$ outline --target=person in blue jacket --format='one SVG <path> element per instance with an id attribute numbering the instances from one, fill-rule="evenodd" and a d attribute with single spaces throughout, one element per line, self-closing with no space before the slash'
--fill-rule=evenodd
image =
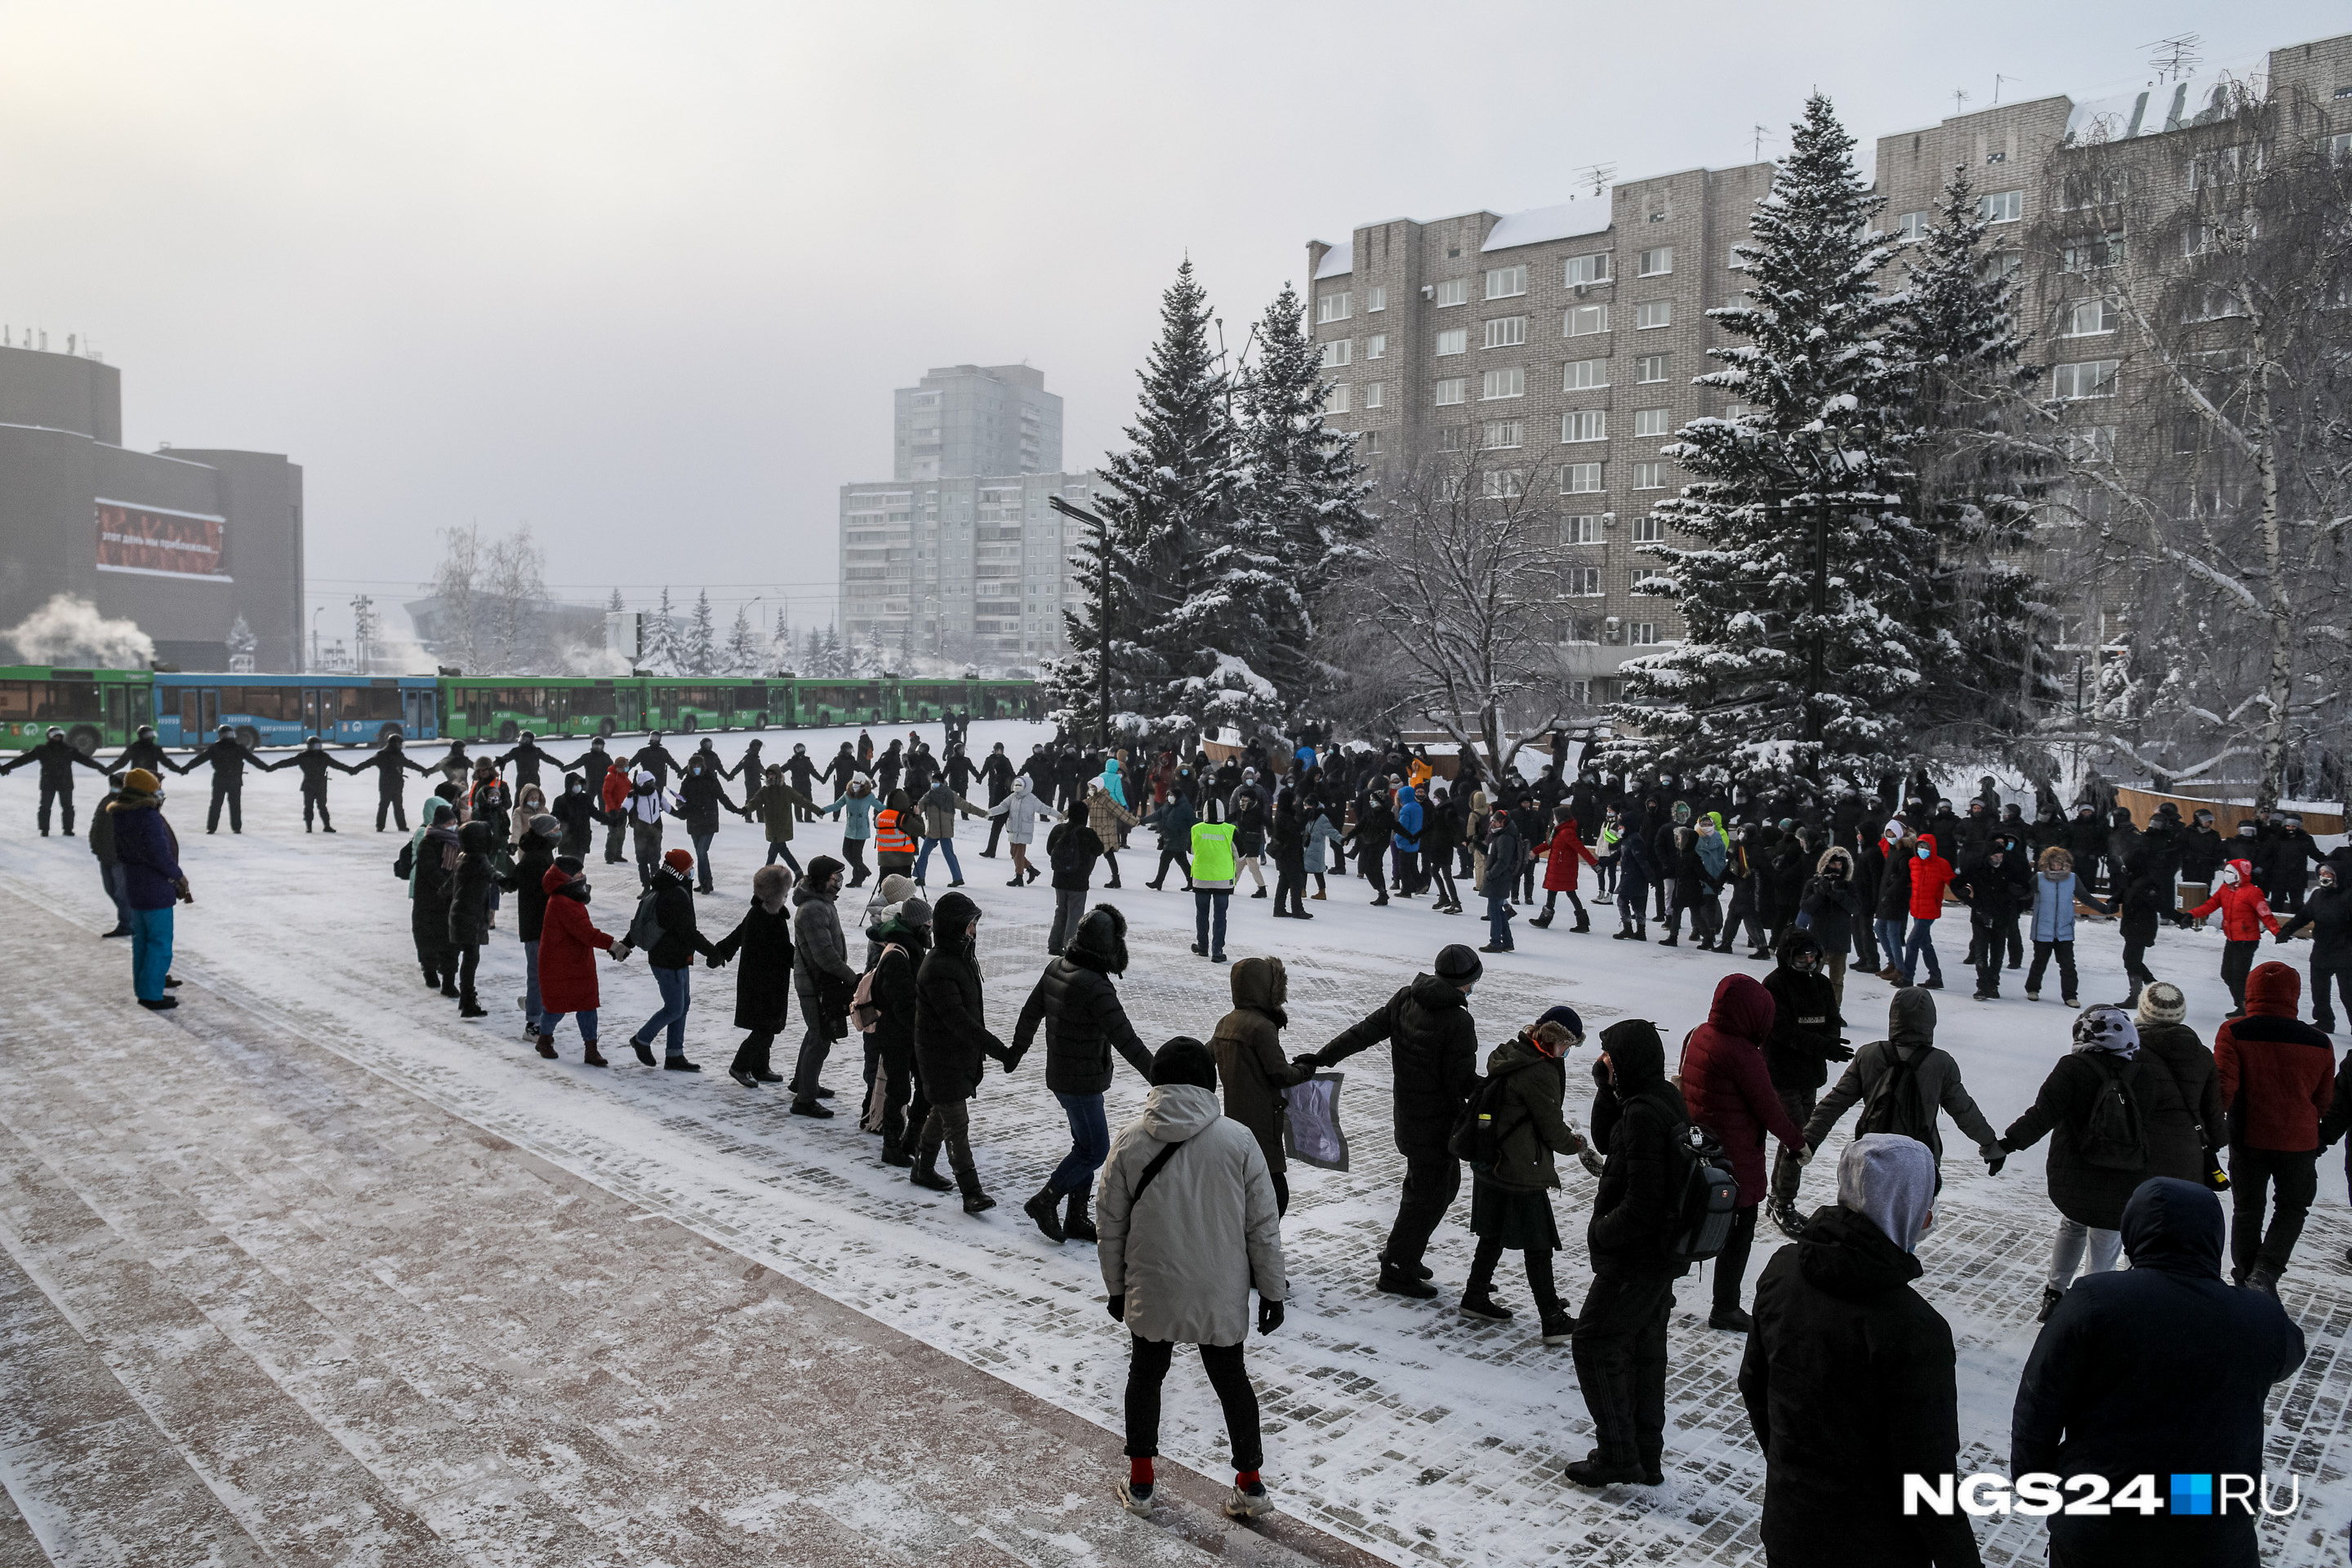
<path id="1" fill-rule="evenodd" d="M 1412 784 L 1402 784 L 1398 790 L 1391 844 L 1393 879 L 1399 897 L 1410 899 L 1420 890 L 1419 858 L 1421 836 L 1423 824 L 1423 809 Z"/>
<path id="2" fill-rule="evenodd" d="M 177 860 L 176 838 L 162 814 L 163 795 L 159 778 L 147 769 L 130 769 L 122 788 L 105 808 L 114 816 L 115 851 L 122 885 L 122 900 L 130 913 L 135 997 L 141 1006 L 155 1011 L 175 1008 L 178 1000 L 169 994 L 175 903 L 194 901 L 187 879 Z"/>
<path id="3" fill-rule="evenodd" d="M 2032 936 L 2034 954 L 2023 989 L 2028 1001 L 2037 1001 L 2050 960 L 2055 954 L 2059 969 L 2063 1004 L 2070 1007 L 2078 1005 L 2078 982 L 2074 957 L 2075 908 L 2077 900 L 2103 913 L 2112 913 L 2110 907 L 2091 895 L 2075 873 L 2072 851 L 2053 843 L 2041 852 L 2032 883 L 2033 906 Z"/>

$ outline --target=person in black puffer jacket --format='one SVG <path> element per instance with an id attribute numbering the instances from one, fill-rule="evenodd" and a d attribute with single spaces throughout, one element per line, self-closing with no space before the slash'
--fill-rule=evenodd
<path id="1" fill-rule="evenodd" d="M 1566 1466 L 1566 1479 L 1582 1487 L 1623 1482 L 1662 1485 L 1668 1318 L 1674 1303 L 1674 1281 L 1688 1270 L 1667 1252 L 1684 1176 L 1689 1117 L 1679 1092 L 1664 1075 L 1664 1047 L 1654 1023 L 1624 1018 L 1601 1032 L 1601 1062 L 1612 1109 L 1604 1135 L 1601 1109 L 1596 1104 L 1593 1133 L 1605 1156 L 1587 1229 L 1587 1247 L 1594 1273 L 1571 1339 L 1578 1378 L 1599 1445 L 1588 1458 Z"/>
<path id="2" fill-rule="evenodd" d="M 719 826 L 720 807 L 733 813 L 740 810 L 727 795 L 715 760 L 698 751 L 685 770 L 677 793 L 678 807 L 695 850 L 698 871 L 697 890 L 706 894 L 715 891 L 709 849 Z"/>
<path id="3" fill-rule="evenodd" d="M 467 822 L 457 832 L 460 856 L 455 873 L 447 917 L 447 939 L 456 954 L 461 1017 L 471 1018 L 488 1016 L 478 1003 L 476 982 L 481 944 L 488 939 L 492 911 L 491 900 L 499 883 L 494 858 L 497 844 L 491 825 L 481 821 Z"/>
<path id="4" fill-rule="evenodd" d="M 931 947 L 918 974 L 915 1051 L 917 1069 L 930 1111 L 919 1130 L 911 1182 L 935 1192 L 961 1188 L 965 1213 L 982 1213 L 996 1203 L 982 1190 L 969 1141 L 969 1101 L 975 1098 L 989 1058 L 1011 1065 L 1012 1056 L 985 1025 L 982 973 L 976 959 L 976 928 L 982 911 L 967 895 L 950 890 L 934 908 Z M 955 1177 L 953 1184 L 938 1173 L 936 1164 L 943 1142 Z"/>
<path id="5" fill-rule="evenodd" d="M 1101 903 L 1085 914 L 1059 956 L 1049 962 L 1020 1013 L 1006 1071 L 1015 1069 L 1043 1025 L 1045 1033 L 1046 1086 L 1065 1110 L 1072 1135 L 1072 1150 L 1024 1209 L 1051 1240 L 1095 1240 L 1096 1229 L 1087 1212 L 1096 1174 L 1108 1152 L 1110 1142 L 1103 1100 L 1112 1079 L 1114 1049 L 1149 1083 L 1151 1058 L 1129 1022 L 1111 978 L 1126 970 L 1125 918 L 1115 907 Z M 1059 1212 L 1066 1197 L 1068 1220 Z"/>
<path id="6" fill-rule="evenodd" d="M 883 1139 L 882 1163 L 894 1168 L 911 1168 L 909 1128 L 919 1133 L 929 1112 L 916 1079 L 915 1039 L 919 1009 L 918 974 L 930 950 L 932 910 L 927 900 L 914 896 L 901 900 L 891 913 L 868 930 L 869 939 L 877 944 L 870 994 L 880 1014 L 870 1034 L 877 1066 L 862 1125 L 866 1131 L 879 1131 Z"/>
<path id="7" fill-rule="evenodd" d="M 707 963 L 713 969 L 741 957 L 733 1024 L 747 1032 L 728 1071 L 730 1078 L 746 1089 L 783 1080 L 772 1070 L 771 1058 L 774 1039 L 787 1026 L 794 980 L 793 911 L 786 902 L 793 880 L 785 868 L 771 864 L 753 873 L 753 898 L 736 928 L 718 942 Z"/>
<path id="8" fill-rule="evenodd" d="M 1959 1471 L 1956 1348 L 1948 1323 L 1910 1287 L 1923 1271 L 1913 1249 L 1930 1221 L 1937 1180 L 1935 1158 L 1919 1141 L 1900 1135 L 1868 1134 L 1849 1143 L 1837 1168 L 1839 1203 L 1815 1210 L 1795 1246 L 1776 1252 L 1758 1283 L 1753 1323 L 1738 1384 L 1768 1467 L 1761 1534 L 1768 1562 L 1974 1568 L 1981 1561 L 1966 1513 L 1906 1515 L 1899 1502 L 1904 1475 L 1946 1475 Z"/>
<path id="9" fill-rule="evenodd" d="M 656 1030 L 667 1028 L 665 1070 L 700 1071 L 684 1053 L 685 1030 L 690 1005 L 691 965 L 698 953 L 707 958 L 717 950 L 698 930 L 689 878 L 695 866 L 691 854 L 681 847 L 665 853 L 646 891 L 655 900 L 655 915 L 662 932 L 646 955 L 660 993 L 662 1006 L 632 1035 L 629 1041 L 642 1066 L 654 1067 L 650 1038 Z"/>
<path id="10" fill-rule="evenodd" d="M 2186 997 L 2177 985 L 2158 980 L 2142 990 L 2136 1019 L 2146 1073 L 2162 1067 L 2171 1084 L 2140 1104 L 2148 1148 L 2147 1174 L 2209 1184 L 2221 1163 L 2221 1151 L 2227 1141 L 2226 1117 L 2214 1055 L 2185 1021 Z"/>
<path id="11" fill-rule="evenodd" d="M 1296 1060 L 1317 1070 L 1324 1069 L 1383 1041 L 1391 1045 L 1396 1144 L 1407 1161 L 1398 1213 L 1381 1258 L 1380 1289 L 1423 1300 L 1438 1294 L 1422 1260 L 1431 1237 L 1459 1192 L 1461 1165 L 1448 1147 L 1452 1130 L 1477 1077 L 1478 1039 L 1468 1000 L 1484 965 L 1468 947 L 1452 943 L 1436 955 L 1435 974 L 1419 974 L 1378 1010 L 1315 1052 Z"/>
<path id="12" fill-rule="evenodd" d="M 1790 929 L 1782 941 L 1778 964 L 1762 984 L 1776 1002 L 1774 1025 L 1763 1046 L 1766 1064 L 1774 1089 L 1792 1121 L 1801 1128 L 1810 1121 L 1830 1062 L 1850 1060 L 1854 1053 L 1841 1035 L 1845 1025 L 1832 984 L 1822 973 L 1821 946 L 1810 930 Z M 1775 1157 L 1769 1187 L 1768 1214 L 1784 1234 L 1795 1238 L 1804 1227 L 1793 1206 L 1804 1168 L 1785 1147 Z"/>
<path id="13" fill-rule="evenodd" d="M 2309 968 L 2313 1025 L 2326 1034 L 2335 1032 L 2334 992 L 2341 992 L 2348 1017 L 2352 1017 L 2352 889 L 2341 885 L 2336 865 L 2323 861 L 2317 871 L 2317 885 L 2291 921 L 2280 930 L 2274 941 L 2283 944 L 2306 926 L 2312 928 L 2314 942 Z"/>
<path id="14" fill-rule="evenodd" d="M 1870 907 L 1855 879 L 1853 853 L 1843 847 L 1833 845 L 1822 853 L 1801 899 L 1799 907 L 1822 951 L 1824 971 L 1837 1000 L 1842 1004 L 1843 981 L 1848 956 L 1853 950 L 1857 931 L 1866 927 Z"/>
<path id="15" fill-rule="evenodd" d="M 553 816 L 542 815 L 528 821 L 509 874 L 499 877 L 499 886 L 518 895 L 517 933 L 526 959 L 526 993 L 519 1000 L 526 1014 L 525 1038 L 535 1042 L 541 1011 L 538 971 L 538 953 L 548 893 L 543 885 L 546 873 L 553 866 L 561 825 Z"/>
<path id="16" fill-rule="evenodd" d="M 2128 1169 L 2111 1163 L 2094 1163 L 2084 1147 L 2091 1114 L 2111 1079 L 2119 1081 L 2135 1104 L 2147 1108 L 2177 1092 L 2168 1072 L 2146 1070 L 2136 1024 L 2117 1008 L 2092 1007 L 2076 1016 L 2072 1050 L 2053 1066 L 2032 1106 L 2009 1127 L 1999 1141 L 1999 1150 L 2012 1152 L 2030 1147 L 2046 1134 L 2054 1134 L 2045 1167 L 2049 1196 L 2061 1214 L 2040 1316 L 2046 1322 L 2088 1254 L 2086 1277 L 2113 1269 L 2120 1248 L 2122 1214 L 2134 1191 L 2150 1174 L 2144 1163 Z"/>

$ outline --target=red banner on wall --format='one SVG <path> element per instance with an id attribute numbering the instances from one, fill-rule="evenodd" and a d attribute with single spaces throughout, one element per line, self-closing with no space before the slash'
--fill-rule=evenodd
<path id="1" fill-rule="evenodd" d="M 216 575 L 221 565 L 224 521 L 219 518 L 150 510 L 102 500 L 96 506 L 98 566 L 202 575 Z"/>

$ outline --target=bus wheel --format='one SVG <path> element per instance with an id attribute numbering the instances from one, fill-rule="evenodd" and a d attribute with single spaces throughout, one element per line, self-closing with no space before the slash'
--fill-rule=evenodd
<path id="1" fill-rule="evenodd" d="M 502 722 L 499 729 L 499 739 L 501 743 L 511 744 L 518 739 L 519 728 L 515 721 L 510 720 Z"/>
<path id="2" fill-rule="evenodd" d="M 380 727 L 376 739 L 379 745 L 395 740 L 404 739 L 404 731 L 400 724 L 394 722 L 386 722 Z"/>
<path id="3" fill-rule="evenodd" d="M 763 731 L 771 727 L 771 715 L 766 711 L 762 710 L 757 714 L 756 719 L 755 728 Z"/>
<path id="4" fill-rule="evenodd" d="M 698 717 L 690 712 L 684 716 L 678 726 L 683 732 L 692 733 L 698 730 Z"/>
<path id="5" fill-rule="evenodd" d="M 100 748 L 102 739 L 100 732 L 96 729 L 87 725 L 76 725 L 68 731 L 68 740 L 76 751 L 86 756 L 94 755 Z"/>
<path id="6" fill-rule="evenodd" d="M 595 732 L 600 736 L 609 738 L 617 732 L 617 724 L 614 718 L 607 716 L 599 720 Z"/>
<path id="7" fill-rule="evenodd" d="M 239 726 L 236 731 L 236 738 L 248 749 L 257 749 L 260 743 L 260 738 L 257 730 L 250 726 Z"/>

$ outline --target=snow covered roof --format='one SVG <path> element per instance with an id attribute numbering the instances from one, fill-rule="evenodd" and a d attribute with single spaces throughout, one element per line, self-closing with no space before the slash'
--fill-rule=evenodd
<path id="1" fill-rule="evenodd" d="M 1331 246 L 1320 262 L 1314 276 L 1316 279 L 1349 275 L 1352 270 L 1352 241 L 1343 241 Z"/>
<path id="2" fill-rule="evenodd" d="M 2133 88 L 2105 91 L 2072 104 L 2064 138 L 2067 144 L 2114 141 L 2175 131 L 2204 122 L 2224 111 L 2231 86 L 2251 86 L 2258 90 L 2267 75 L 2266 55 L 2249 61 L 2200 68 L 2194 74 L 2175 82 L 2154 82 Z"/>
<path id="3" fill-rule="evenodd" d="M 1527 245 L 1604 233 L 1612 223 L 1611 187 L 1604 187 L 1600 194 L 1553 205 L 1504 216 L 1488 235 L 1480 249 L 1488 252 Z"/>

